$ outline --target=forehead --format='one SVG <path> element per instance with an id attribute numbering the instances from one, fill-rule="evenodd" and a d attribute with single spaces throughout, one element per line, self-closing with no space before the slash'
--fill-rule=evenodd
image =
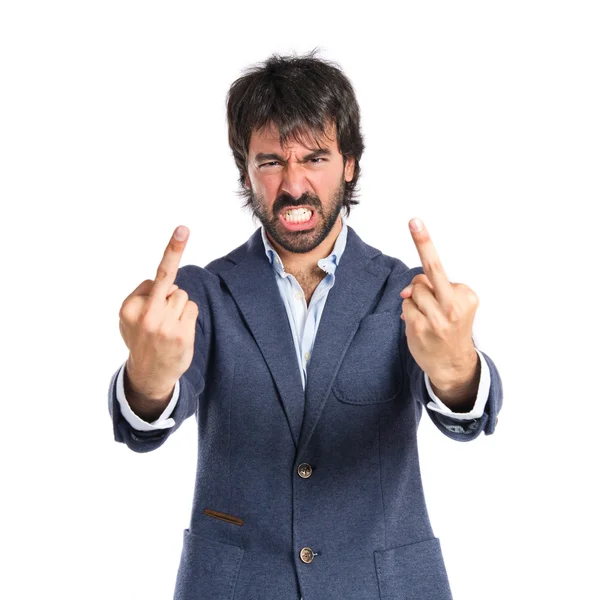
<path id="1" fill-rule="evenodd" d="M 292 135 L 281 146 L 281 138 L 279 129 L 275 124 L 271 123 L 258 130 L 253 130 L 249 145 L 249 154 L 254 154 L 265 151 L 265 149 L 289 151 L 294 150 L 326 148 L 332 151 L 338 150 L 335 123 L 329 122 L 325 128 L 325 135 L 318 138 L 307 128 L 298 133 L 296 136 Z"/>

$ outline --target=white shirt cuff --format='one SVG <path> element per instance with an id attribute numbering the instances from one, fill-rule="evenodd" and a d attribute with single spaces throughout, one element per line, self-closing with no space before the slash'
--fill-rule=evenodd
<path id="1" fill-rule="evenodd" d="M 150 431 L 170 428 L 175 425 L 175 421 L 170 416 L 174 410 L 178 399 L 180 386 L 179 381 L 176 382 L 172 397 L 162 414 L 154 421 L 150 423 L 142 419 L 134 413 L 127 401 L 125 396 L 124 383 L 124 376 L 125 362 L 119 371 L 116 383 L 116 395 L 123 415 L 132 427 L 139 431 Z"/>
<path id="2" fill-rule="evenodd" d="M 476 349 L 480 359 L 481 365 L 480 377 L 477 395 L 474 407 L 469 413 L 456 413 L 449 408 L 437 397 L 433 391 L 428 375 L 425 372 L 425 381 L 428 392 L 432 400 L 427 404 L 427 408 L 439 413 L 453 418 L 459 420 L 470 420 L 480 418 L 483 414 L 491 385 L 491 381 L 489 367 L 483 355 Z"/>

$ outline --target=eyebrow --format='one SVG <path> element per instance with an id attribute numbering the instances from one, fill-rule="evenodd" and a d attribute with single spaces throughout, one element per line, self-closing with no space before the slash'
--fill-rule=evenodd
<path id="1" fill-rule="evenodd" d="M 255 162 L 259 162 L 275 160 L 282 162 L 285 162 L 285 158 L 275 153 L 258 153 L 255 158 Z M 311 149 L 313 150 L 300 161 L 302 162 L 306 162 L 311 159 L 323 156 L 327 156 L 331 155 L 331 151 L 328 149 Z"/>

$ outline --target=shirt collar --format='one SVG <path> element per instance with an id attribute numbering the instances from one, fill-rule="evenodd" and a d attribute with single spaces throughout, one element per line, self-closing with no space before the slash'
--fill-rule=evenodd
<path id="1" fill-rule="evenodd" d="M 326 257 L 318 261 L 318 266 L 328 274 L 334 273 L 346 246 L 347 236 L 347 226 L 344 218 L 342 215 L 342 229 L 337 238 L 331 253 Z M 285 276 L 286 274 L 283 268 L 283 264 L 278 254 L 268 239 L 265 232 L 264 226 L 261 226 L 261 234 L 267 257 L 274 268 L 280 275 Z"/>

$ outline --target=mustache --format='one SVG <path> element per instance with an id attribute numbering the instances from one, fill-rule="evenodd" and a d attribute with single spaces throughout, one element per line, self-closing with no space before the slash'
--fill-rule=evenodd
<path id="1" fill-rule="evenodd" d="M 321 203 L 318 197 L 308 193 L 305 193 L 296 199 L 286 193 L 282 193 L 275 201 L 273 207 L 273 213 L 277 214 L 285 208 L 300 206 L 312 206 L 318 210 L 321 210 Z"/>

